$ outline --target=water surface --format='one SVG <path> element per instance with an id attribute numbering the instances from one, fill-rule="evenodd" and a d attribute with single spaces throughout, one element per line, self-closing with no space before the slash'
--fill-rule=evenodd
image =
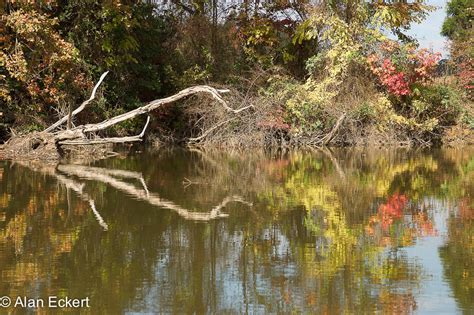
<path id="1" fill-rule="evenodd" d="M 0 162 L 0 296 L 42 298 L 54 295 L 62 297 L 90 298 L 90 308 L 81 311 L 98 314 L 143 313 L 308 313 L 329 314 L 394 313 L 446 313 L 473 314 L 474 308 L 474 149 L 446 149 L 424 151 L 350 150 L 280 153 L 240 153 L 175 150 L 137 153 L 88 164 L 41 165 L 33 163 Z M 17 313 L 35 312 L 34 308 L 10 308 L 6 310 Z"/>

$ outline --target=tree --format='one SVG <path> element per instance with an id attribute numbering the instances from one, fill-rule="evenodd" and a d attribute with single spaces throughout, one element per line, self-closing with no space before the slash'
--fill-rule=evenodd
<path id="1" fill-rule="evenodd" d="M 472 1 L 468 0 L 450 0 L 447 5 L 447 16 L 443 24 L 441 33 L 445 36 L 452 40 L 460 40 L 465 39 L 470 36 L 472 36 L 472 31 L 474 16 L 474 7 Z"/>
<path id="2" fill-rule="evenodd" d="M 451 0 L 447 6 L 447 16 L 443 24 L 441 34 L 451 39 L 451 56 L 452 60 L 455 64 L 460 85 L 465 89 L 467 98 L 472 100 L 474 97 L 474 38 L 474 30 L 473 26 L 474 16 L 474 7 L 471 0 Z"/>
<path id="3" fill-rule="evenodd" d="M 1 72 L 0 81 L 3 91 L 0 95 L 2 100 L 10 110 L 17 110 L 23 113 L 44 116 L 52 113 L 54 108 L 63 108 L 82 97 L 82 91 L 88 88 L 91 83 L 87 77 L 85 64 L 74 44 L 64 38 L 60 32 L 57 19 L 52 17 L 40 6 L 36 7 L 28 5 L 11 6 L 6 14 L 2 18 L 5 32 L 3 34 L 5 40 L 0 49 L 0 60 Z"/>

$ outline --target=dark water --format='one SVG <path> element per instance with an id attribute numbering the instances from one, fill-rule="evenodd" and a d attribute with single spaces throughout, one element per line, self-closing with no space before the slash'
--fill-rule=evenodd
<path id="1" fill-rule="evenodd" d="M 424 151 L 364 151 L 352 150 L 281 154 L 205 152 L 180 150 L 146 153 L 100 161 L 89 165 L 69 165 L 49 166 L 21 163 L 0 162 L 0 296 L 9 296 L 14 303 L 17 296 L 45 300 L 50 296 L 90 299 L 90 308 L 82 308 L 81 312 L 97 314 L 142 313 L 310 313 L 319 314 L 414 313 L 473 314 L 474 307 L 474 149 L 469 149 Z M 13 304 L 0 312 L 50 312 L 48 308 L 13 308 Z"/>

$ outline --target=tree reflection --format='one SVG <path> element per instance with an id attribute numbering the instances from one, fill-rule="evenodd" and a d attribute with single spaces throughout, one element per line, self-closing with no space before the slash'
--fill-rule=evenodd
<path id="1" fill-rule="evenodd" d="M 175 151 L 135 155 L 124 159 L 116 158 L 89 165 L 61 165 L 44 168 L 4 163 L 0 173 L 0 250 L 1 292 L 7 295 L 25 294 L 33 297 L 54 294 L 91 298 L 92 313 L 121 313 L 125 311 L 146 311 L 154 313 L 290 313 L 409 313 L 417 309 L 417 297 L 424 279 L 424 267 L 406 254 L 405 248 L 416 243 L 418 239 L 439 235 L 433 216 L 432 199 L 452 203 L 453 212 L 448 224 L 448 241 L 440 251 L 446 270 L 445 274 L 463 310 L 472 310 L 472 277 L 473 163 L 471 153 L 451 150 L 424 152 L 383 152 L 343 150 L 309 153 L 295 152 L 278 155 Z"/>
<path id="2" fill-rule="evenodd" d="M 459 194 L 461 198 L 455 212 L 451 213 L 448 223 L 447 243 L 439 249 L 439 253 L 444 265 L 444 275 L 451 287 L 455 298 L 463 311 L 467 314 L 474 309 L 474 236 L 474 175 L 474 158 L 459 164 L 459 170 L 464 176 L 460 178 L 451 185 L 444 187 L 446 192 Z"/>

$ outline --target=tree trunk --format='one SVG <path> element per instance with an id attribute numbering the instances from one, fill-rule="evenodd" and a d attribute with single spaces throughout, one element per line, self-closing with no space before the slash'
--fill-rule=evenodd
<path id="1" fill-rule="evenodd" d="M 5 158 L 24 159 L 40 159 L 45 160 L 59 159 L 62 154 L 62 146 L 89 145 L 100 145 L 114 143 L 121 143 L 142 141 L 151 118 L 149 115 L 143 130 L 139 135 L 122 137 L 102 138 L 96 137 L 95 133 L 115 125 L 122 122 L 153 111 L 165 104 L 169 104 L 190 96 L 198 94 L 208 94 L 231 115 L 235 115 L 252 107 L 252 105 L 237 109 L 230 108 L 220 95 L 230 91 L 223 89 L 220 90 L 204 85 L 187 88 L 171 96 L 161 99 L 155 100 L 145 105 L 130 111 L 105 120 L 98 123 L 87 124 L 74 127 L 72 125 L 73 118 L 78 114 L 94 99 L 98 88 L 104 79 L 108 72 L 104 72 L 95 86 L 89 99 L 85 101 L 76 109 L 72 112 L 72 106 L 70 106 L 68 114 L 41 132 L 36 132 L 11 138 L 3 148 L 4 152 Z M 59 130 L 57 129 L 67 121 L 67 129 Z M 207 136 L 203 133 L 203 137 Z"/>

